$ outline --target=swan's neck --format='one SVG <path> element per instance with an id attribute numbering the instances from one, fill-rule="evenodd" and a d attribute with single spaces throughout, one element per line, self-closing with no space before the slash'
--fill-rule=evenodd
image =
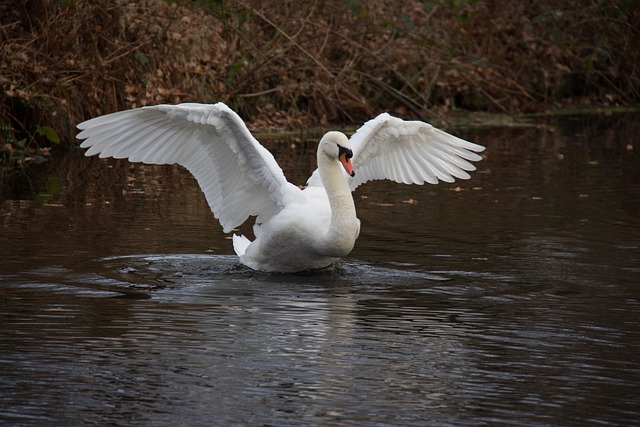
<path id="1" fill-rule="evenodd" d="M 341 257 L 346 255 L 352 250 L 359 233 L 359 222 L 356 216 L 354 201 L 347 181 L 342 171 L 342 167 L 338 161 L 323 154 L 318 154 L 318 163 L 320 176 L 328 197 L 331 210 L 331 222 L 328 230 L 321 244 L 321 250 L 325 256 Z"/>

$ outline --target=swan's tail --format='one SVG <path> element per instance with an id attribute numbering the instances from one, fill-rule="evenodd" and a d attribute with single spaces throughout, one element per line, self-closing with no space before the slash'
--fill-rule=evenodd
<path id="1" fill-rule="evenodd" d="M 250 245 L 251 241 L 243 235 L 235 235 L 234 233 L 233 238 L 233 244 L 234 250 L 239 257 L 243 256 L 245 253 L 248 246 Z"/>

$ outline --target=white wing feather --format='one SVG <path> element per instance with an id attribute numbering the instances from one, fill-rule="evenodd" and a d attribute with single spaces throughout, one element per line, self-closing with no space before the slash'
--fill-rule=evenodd
<path id="1" fill-rule="evenodd" d="M 437 183 L 438 181 L 453 182 L 455 178 L 467 179 L 471 176 L 466 172 L 475 170 L 475 166 L 469 162 L 483 159 L 476 152 L 484 151 L 484 147 L 456 137 L 438 129 L 427 123 L 418 121 L 405 121 L 383 113 L 366 123 L 351 137 L 350 142 L 354 154 L 352 160 L 356 175 L 349 180 L 352 191 L 362 184 L 372 180 L 388 179 L 399 183 L 412 184 Z"/>
<path id="2" fill-rule="evenodd" d="M 197 180 L 215 217 L 219 220 L 225 232 L 229 232 L 247 220 L 253 214 L 266 221 L 284 206 L 287 193 L 297 188 L 287 182 L 281 169 L 271 154 L 255 140 L 240 117 L 223 103 L 210 105 L 198 104 L 160 105 L 124 111 L 98 117 L 79 124 L 78 128 L 82 130 L 76 137 L 86 140 L 80 146 L 87 149 L 86 156 L 98 154 L 102 157 L 127 158 L 131 161 L 155 164 L 179 164 L 187 168 Z"/>

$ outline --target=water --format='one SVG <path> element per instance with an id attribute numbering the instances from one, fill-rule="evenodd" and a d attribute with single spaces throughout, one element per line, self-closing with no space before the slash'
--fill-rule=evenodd
<path id="1" fill-rule="evenodd" d="M 640 143 L 640 117 L 636 113 L 552 118 L 530 127 L 462 129 L 457 134 L 487 146 L 486 158 L 470 181 L 424 187 L 377 183 L 361 187 L 355 197 L 363 228 L 355 249 L 338 270 L 315 275 L 271 275 L 253 272 L 239 266 L 227 241 L 190 176 L 179 168 L 132 165 L 124 161 L 85 159 L 78 152 L 39 168 L 30 181 L 15 180 L 5 185 L 0 203 L 0 425 L 273 425 L 281 426 L 564 425 L 640 425 Z M 314 144 L 269 143 L 291 180 L 301 184 L 313 166 Z"/>

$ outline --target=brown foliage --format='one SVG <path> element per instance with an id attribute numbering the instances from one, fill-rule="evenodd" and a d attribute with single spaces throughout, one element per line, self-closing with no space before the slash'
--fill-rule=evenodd
<path id="1" fill-rule="evenodd" d="M 31 136 L 37 124 L 55 124 L 55 129 L 69 141 L 75 133 L 75 124 L 85 118 L 121 109 L 163 102 L 177 102 L 189 96 L 190 85 L 185 83 L 185 77 L 203 52 L 199 40 L 219 39 L 214 33 L 219 26 L 213 17 L 200 16 L 195 29 L 190 25 L 189 16 L 197 17 L 194 11 L 170 5 L 162 1 L 146 1 L 140 2 L 31 0 L 23 3 L 19 9 L 1 5 L 2 27 L 2 62 L 0 66 L 0 83 L 3 87 L 2 115 L 11 119 L 11 126 Z"/>
<path id="2" fill-rule="evenodd" d="M 4 119 L 1 145 L 7 145 L 19 137 L 46 142 L 34 133 L 37 126 L 51 126 L 63 140 L 73 141 L 75 123 L 90 117 L 126 108 L 161 103 L 226 101 L 257 127 L 325 126 L 329 123 L 360 122 L 384 110 L 408 117 L 422 117 L 457 108 L 515 113 L 582 104 L 608 105 L 637 103 L 640 98 L 640 6 L 633 0 L 544 0 L 537 2 L 447 0 L 391 2 L 387 0 L 356 1 L 319 0 L 313 1 L 208 0 L 172 2 L 161 0 L 28 0 L 17 3 L 0 0 L 0 117 Z"/>

